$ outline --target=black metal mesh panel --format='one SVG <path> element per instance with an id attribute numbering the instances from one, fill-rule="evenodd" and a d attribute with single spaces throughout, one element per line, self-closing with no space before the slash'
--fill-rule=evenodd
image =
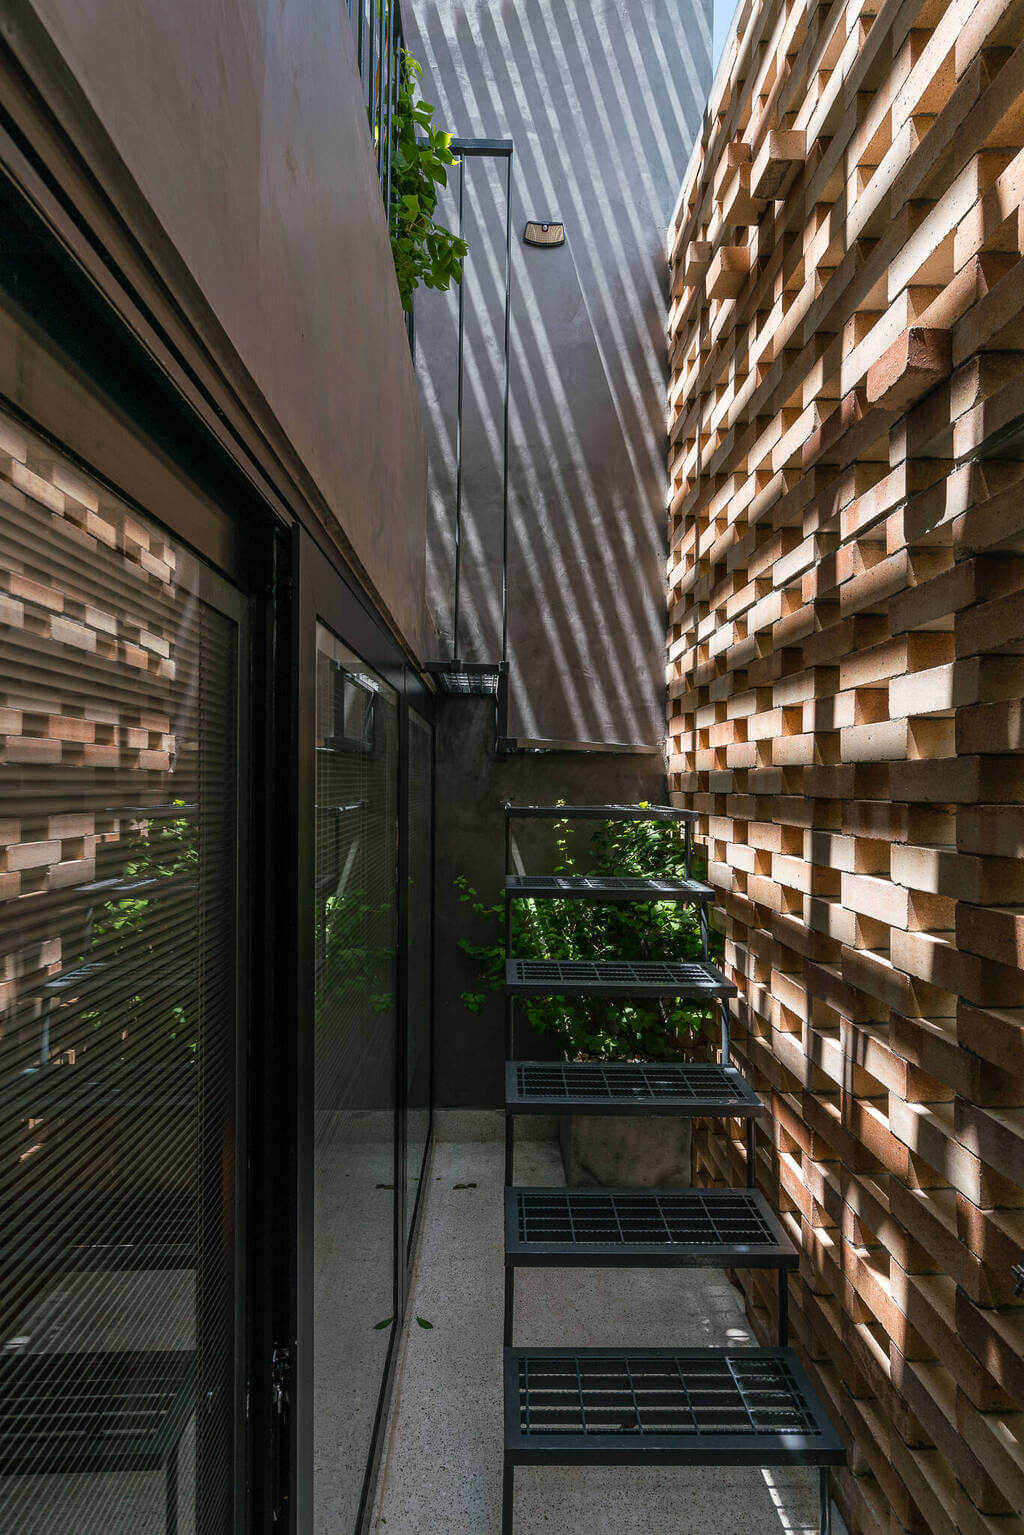
<path id="1" fill-rule="evenodd" d="M 819 1433 L 818 1422 L 784 1358 L 766 1358 L 762 1353 L 674 1357 L 667 1352 L 658 1356 L 646 1355 L 553 1357 L 524 1355 L 519 1361 L 520 1430 L 525 1435 L 550 1435 L 707 1436 L 737 1435 L 753 1437 Z"/>
<path id="2" fill-rule="evenodd" d="M 714 997 L 734 994 L 735 989 L 713 965 L 699 962 L 603 961 L 532 959 L 514 958 L 507 964 L 507 984 L 510 990 L 538 990 L 551 994 L 640 995 Z"/>
<path id="3" fill-rule="evenodd" d="M 571 1101 L 578 1105 L 601 1104 L 637 1107 L 663 1105 L 684 1109 L 687 1104 L 713 1101 L 742 1108 L 760 1106 L 759 1101 L 735 1068 L 710 1063 L 516 1062 L 510 1065 L 515 1101 Z"/>
<path id="4" fill-rule="evenodd" d="M 741 1245 L 774 1245 L 778 1237 L 764 1217 L 756 1195 L 750 1191 L 660 1191 L 631 1192 L 557 1189 L 521 1189 L 516 1191 L 517 1237 L 524 1243 L 613 1247 L 617 1245 L 678 1245 L 716 1247 Z"/>
<path id="5" fill-rule="evenodd" d="M 500 674 L 498 670 L 463 670 L 458 669 L 431 672 L 441 692 L 453 695 L 496 695 L 500 682 Z"/>
<path id="6" fill-rule="evenodd" d="M 506 879 L 506 888 L 510 895 L 557 899 L 587 899 L 623 901 L 691 901 L 712 899 L 712 888 L 701 881 L 650 877 L 578 875 L 572 876 L 516 875 Z"/>
<path id="7" fill-rule="evenodd" d="M 161 1532 L 171 1524 L 210 1535 L 233 1529 L 235 1483 L 235 1200 L 237 800 L 239 635 L 236 623 L 211 604 L 213 583 L 181 546 L 14 422 L 0 416 L 0 842 L 0 1423 L 0 1524 L 23 1535 Z"/>
<path id="8" fill-rule="evenodd" d="M 314 1104 L 314 1527 L 318 1531 L 352 1530 L 355 1524 L 390 1331 L 374 1327 L 393 1313 L 396 999 L 397 980 L 398 718 L 396 692 L 323 626 L 317 630 Z"/>
<path id="9" fill-rule="evenodd" d="M 694 822 L 698 819 L 698 813 L 692 810 L 666 806 L 649 805 L 645 808 L 634 805 L 605 804 L 596 806 L 582 805 L 560 805 L 552 806 L 530 805 L 509 805 L 508 813 L 512 818 L 569 819 L 580 819 L 606 821 L 647 820 L 689 821 Z"/>
<path id="10" fill-rule="evenodd" d="M 409 716 L 408 825 L 409 851 L 409 960 L 408 993 L 406 1195 L 407 1237 L 411 1228 L 426 1150 L 430 1111 L 431 990 L 432 986 L 432 804 L 433 800 L 432 727 L 411 710 Z"/>

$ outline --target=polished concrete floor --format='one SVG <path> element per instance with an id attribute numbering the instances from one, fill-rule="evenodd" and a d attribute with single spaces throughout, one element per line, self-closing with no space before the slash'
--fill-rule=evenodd
<path id="1" fill-rule="evenodd" d="M 408 1327 L 405 1332 L 372 1528 L 375 1535 L 499 1535 L 501 1474 L 502 1153 L 499 1116 L 440 1116 L 440 1138 L 435 1148 Z M 817 1473 L 812 1471 L 587 1469 L 524 1469 L 517 1471 L 516 1535 L 746 1535 L 815 1535 L 817 1531 Z M 547 1345 L 753 1345 L 737 1295 L 723 1274 L 618 1270 L 536 1270 L 518 1276 L 516 1341 Z M 532 1141 L 517 1151 L 516 1182 L 550 1186 L 563 1181 L 558 1149 L 551 1141 Z M 842 1521 L 834 1514 L 834 1535 L 846 1535 Z"/>

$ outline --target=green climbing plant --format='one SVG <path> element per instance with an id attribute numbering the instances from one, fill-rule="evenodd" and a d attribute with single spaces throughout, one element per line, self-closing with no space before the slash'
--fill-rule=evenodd
<path id="1" fill-rule="evenodd" d="M 397 101 L 392 121 L 391 197 L 389 215 L 392 252 L 403 308 L 411 311 L 414 291 L 421 283 L 428 288 L 445 290 L 462 279 L 467 243 L 435 218 L 440 189 L 447 186 L 449 169 L 459 164 L 451 150 L 451 134 L 434 125 L 434 107 L 418 94 L 423 66 L 406 50 L 402 52 Z"/>
<path id="2" fill-rule="evenodd" d="M 513 903 L 513 950 L 520 957 L 566 959 L 689 960 L 701 957 L 702 943 L 696 908 L 676 902 L 611 903 L 530 899 Z M 653 1004 L 545 996 L 523 998 L 517 1005 L 537 1033 L 556 1037 L 568 1058 L 668 1060 L 678 1058 L 702 1029 L 709 1012 L 701 1005 L 681 1000 Z M 666 821 L 604 823 L 580 849 L 575 822 L 555 822 L 555 874 L 685 877 L 685 847 L 680 824 Z M 480 926 L 497 930 L 495 938 L 482 942 L 461 938 L 458 946 L 474 961 L 480 981 L 477 989 L 461 994 L 467 1010 L 480 1014 L 489 994 L 503 988 L 505 959 L 503 902 L 486 902 L 463 875 L 455 881 L 460 897 Z M 721 957 L 721 938 L 711 933 L 711 958 Z M 695 858 L 692 874 L 699 878 L 703 872 Z"/>

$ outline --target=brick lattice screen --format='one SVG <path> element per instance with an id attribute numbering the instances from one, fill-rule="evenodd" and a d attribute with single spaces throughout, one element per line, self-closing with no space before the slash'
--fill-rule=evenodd
<path id="1" fill-rule="evenodd" d="M 853 1531 L 900 1535 L 1022 1535 L 1024 1522 L 1024 1299 L 1014 1300 L 1011 1268 L 1024 1250 L 1024 692 L 1024 430 L 1024 222 L 1024 4 L 998 0 L 836 0 L 832 3 L 745 5 L 681 197 L 671 241 L 670 773 L 674 800 L 697 808 L 723 916 L 727 966 L 741 990 L 734 1012 L 736 1061 L 774 1107 L 769 1135 L 758 1135 L 758 1183 L 784 1212 L 803 1252 L 794 1298 L 796 1339 L 850 1447 L 838 1494 Z M 709 1133 L 698 1144 L 704 1178 L 742 1178 L 742 1142 Z M 772 1330 L 768 1280 L 743 1277 L 760 1336 Z"/>

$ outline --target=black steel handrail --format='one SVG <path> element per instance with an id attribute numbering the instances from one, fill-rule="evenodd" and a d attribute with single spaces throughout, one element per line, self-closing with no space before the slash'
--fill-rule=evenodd
<path id="1" fill-rule="evenodd" d="M 348 11 L 355 35 L 358 67 L 363 86 L 363 94 L 376 155 L 378 175 L 385 207 L 390 221 L 393 122 L 401 81 L 402 56 L 405 48 L 405 35 L 400 0 L 347 0 Z"/>

